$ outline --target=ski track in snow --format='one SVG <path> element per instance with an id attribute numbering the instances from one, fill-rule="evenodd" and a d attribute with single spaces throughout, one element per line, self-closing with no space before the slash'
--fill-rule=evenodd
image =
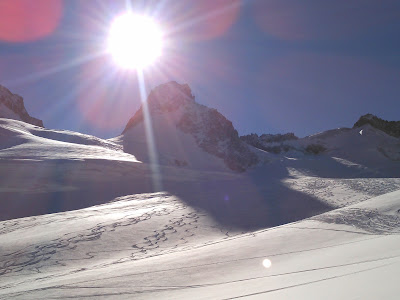
<path id="1" fill-rule="evenodd" d="M 43 268 L 50 265 L 67 266 L 69 262 L 96 259 L 105 254 L 110 253 L 115 257 L 105 264 L 98 265 L 97 267 L 105 267 L 105 266 L 162 254 L 174 251 L 178 248 L 183 249 L 186 244 L 195 240 L 198 220 L 206 214 L 190 208 L 177 199 L 168 202 L 168 206 L 164 206 L 166 199 L 172 200 L 170 196 L 157 196 L 157 200 L 148 205 L 141 205 L 140 210 L 144 212 L 138 215 L 133 207 L 127 206 L 123 209 L 126 215 L 108 222 L 102 222 L 93 227 L 64 234 L 60 237 L 42 244 L 33 244 L 14 252 L 1 255 L 0 264 L 0 275 L 24 271 L 41 273 Z M 82 216 L 69 217 L 69 213 L 62 213 L 52 215 L 11 220 L 0 222 L 0 236 L 17 231 L 22 231 L 39 226 L 45 226 L 54 222 L 59 222 L 61 227 L 63 221 L 72 222 L 76 220 L 82 220 Z M 119 241 L 118 247 L 113 246 L 111 250 L 99 250 L 113 232 L 123 230 L 136 230 L 135 225 L 156 219 L 165 216 L 171 216 L 167 224 L 160 224 L 159 229 L 151 230 L 151 234 L 137 234 L 130 240 Z M 80 254 L 79 247 L 91 241 L 90 251 Z M 98 215 L 96 210 L 92 210 L 83 218 L 94 218 Z M 221 231 L 220 236 L 228 237 L 230 233 Z M 100 246 L 95 244 L 96 240 L 105 239 Z M 108 209 L 107 214 L 113 214 L 113 209 Z M 67 252 L 75 253 L 69 258 Z M 122 209 L 116 208 L 120 215 Z M 168 240 L 172 241 L 164 246 Z"/>
<path id="2" fill-rule="evenodd" d="M 348 206 L 387 193 L 395 191 L 400 189 L 400 178 L 352 178 L 348 179 L 330 178 L 325 178 L 299 175 L 297 172 L 296 178 L 283 179 L 284 184 L 290 188 L 303 193 L 308 194 L 328 204 L 338 208 Z"/>
<path id="3" fill-rule="evenodd" d="M 333 224 L 341 224 L 351 226 L 363 230 L 372 234 L 400 234 L 400 211 L 398 211 L 398 215 L 392 215 L 382 214 L 375 210 L 370 210 L 355 208 L 350 208 L 331 212 L 310 218 L 313 220 Z"/>

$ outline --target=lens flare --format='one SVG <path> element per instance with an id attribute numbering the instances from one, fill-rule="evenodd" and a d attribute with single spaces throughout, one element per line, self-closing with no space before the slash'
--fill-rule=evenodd
<path id="1" fill-rule="evenodd" d="M 0 40 L 4 42 L 12 42 L 16 43 L 25 42 L 30 42 L 38 40 L 50 35 L 55 31 L 59 24 L 63 14 L 63 0 L 37 0 L 33 1 L 21 0 L 2 0 L 0 3 Z"/>
<path id="2" fill-rule="evenodd" d="M 267 259 L 264 259 L 262 263 L 265 268 L 270 268 L 272 264 L 271 260 Z"/>

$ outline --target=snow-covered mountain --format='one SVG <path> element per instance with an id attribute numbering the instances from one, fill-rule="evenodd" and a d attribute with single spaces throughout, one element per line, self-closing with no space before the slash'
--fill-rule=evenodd
<path id="1" fill-rule="evenodd" d="M 374 115 L 370 114 L 366 114 L 366 115 L 361 116 L 359 120 L 354 124 L 353 128 L 358 128 L 363 126 L 364 125 L 368 124 L 394 137 L 400 138 L 400 121 L 387 121 L 380 118 Z"/>
<path id="2" fill-rule="evenodd" d="M 43 127 L 43 122 L 40 120 L 30 116 L 26 110 L 24 105 L 23 98 L 20 96 L 12 93 L 6 88 L 0 85 L 0 118 L 5 118 L 18 120 L 38 126 Z"/>
<path id="3" fill-rule="evenodd" d="M 240 137 L 242 140 L 259 149 L 281 156 L 294 157 L 316 155 L 321 155 L 335 159 L 343 164 L 356 165 L 379 173 L 380 169 L 385 176 L 397 175 L 400 164 L 400 139 L 388 134 L 377 126 L 373 126 L 366 122 L 361 125 L 359 120 L 353 128 L 339 128 L 315 134 L 302 138 L 297 138 L 293 134 L 279 135 L 263 135 L 259 136 L 255 134 Z"/>
<path id="4" fill-rule="evenodd" d="M 188 85 L 171 82 L 159 86 L 150 92 L 147 101 L 149 116 L 153 131 L 155 146 L 158 153 L 160 164 L 205 169 L 217 169 L 222 170 L 227 168 L 237 171 L 243 171 L 258 163 L 258 158 L 248 145 L 241 141 L 231 122 L 216 110 L 196 103 Z M 143 105 L 129 121 L 120 137 L 112 140 L 122 145 L 125 151 L 135 155 L 142 161 L 149 162 L 148 139 L 146 134 L 145 109 Z"/>

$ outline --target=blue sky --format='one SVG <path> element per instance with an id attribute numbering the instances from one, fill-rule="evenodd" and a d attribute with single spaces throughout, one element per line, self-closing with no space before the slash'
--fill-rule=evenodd
<path id="1" fill-rule="evenodd" d="M 106 0 L 102 1 L 54 0 L 5 0 L 0 3 L 0 84 L 24 97 L 26 106 L 30 114 L 43 120 L 46 127 L 72 130 L 107 138 L 113 137 L 121 133 L 128 120 L 141 105 L 136 73 L 120 69 L 104 51 L 108 29 L 112 19 L 129 8 L 138 13 L 149 14 L 157 20 L 165 33 L 165 45 L 162 57 L 144 73 L 148 91 L 157 85 L 172 80 L 189 84 L 199 103 L 215 108 L 232 121 L 239 134 L 294 132 L 298 137 L 337 127 L 351 127 L 363 113 L 372 113 L 389 120 L 400 120 L 400 1 L 347 0 L 327 1 L 312 0 L 196 1 L 124 1 Z"/>

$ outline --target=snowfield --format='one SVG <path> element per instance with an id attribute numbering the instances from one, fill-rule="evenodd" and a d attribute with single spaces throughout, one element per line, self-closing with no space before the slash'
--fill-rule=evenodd
<path id="1" fill-rule="evenodd" d="M 272 142 L 261 145 L 267 149 L 279 149 L 276 153 L 264 151 L 249 145 L 240 139 L 231 122 L 216 111 L 196 104 L 188 86 L 173 83 L 156 90 L 150 103 L 157 161 L 150 155 L 143 112 L 138 111 L 119 137 L 107 140 L 75 132 L 47 129 L 18 120 L 0 118 L 0 299 L 241 299 L 399 299 L 400 292 L 400 140 L 367 124 L 355 129 L 336 129 L 300 139 L 290 139 L 277 143 L 271 135 L 267 136 Z M 8 110 L 14 102 L 8 104 L 0 109 L 5 117 L 14 117 Z M 169 93 L 165 104 L 157 95 L 165 90 Z M 21 98 L 21 111 L 28 117 Z"/>
<path id="2" fill-rule="evenodd" d="M 0 299 L 41 299 L 91 298 L 148 299 L 160 298 L 187 299 L 234 299 L 247 297 L 281 299 L 379 299 L 397 299 L 400 289 L 398 282 L 400 255 L 400 192 L 397 191 L 304 220 L 272 228 L 245 233 L 226 230 L 214 222 L 202 211 L 186 206 L 178 198 L 164 193 L 129 196 L 117 199 L 111 203 L 75 211 L 0 222 L 2 259 Z M 271 265 L 268 269 L 262 265 L 265 259 L 270 259 Z"/>

